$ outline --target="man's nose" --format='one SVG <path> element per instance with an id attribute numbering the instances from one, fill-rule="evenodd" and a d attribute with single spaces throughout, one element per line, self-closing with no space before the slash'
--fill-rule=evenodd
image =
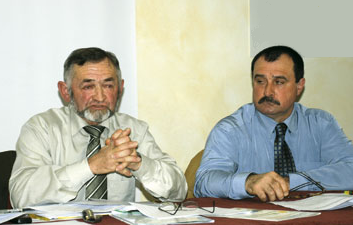
<path id="1" fill-rule="evenodd" d="M 273 96 L 274 94 L 274 89 L 273 85 L 269 82 L 268 82 L 265 87 L 264 94 L 266 96 Z"/>
<path id="2" fill-rule="evenodd" d="M 105 94 L 103 88 L 99 86 L 97 86 L 95 90 L 94 100 L 95 98 L 95 100 L 100 102 L 105 100 Z"/>

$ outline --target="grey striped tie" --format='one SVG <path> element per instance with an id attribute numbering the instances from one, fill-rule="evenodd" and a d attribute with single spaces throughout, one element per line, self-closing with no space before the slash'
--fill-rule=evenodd
<path id="1" fill-rule="evenodd" d="M 86 183 L 86 199 L 107 199 L 107 179 L 106 174 L 101 174 L 97 175 L 97 173 L 93 178 Z M 105 127 L 96 125 L 89 125 L 82 128 L 89 134 L 90 134 L 90 140 L 87 149 L 86 153 L 86 157 L 89 158 L 95 154 L 99 151 L 101 147 L 100 142 L 100 137 Z"/>

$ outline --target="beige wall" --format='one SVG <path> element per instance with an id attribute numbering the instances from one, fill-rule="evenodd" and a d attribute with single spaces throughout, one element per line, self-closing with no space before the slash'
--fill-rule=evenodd
<path id="1" fill-rule="evenodd" d="M 242 105 L 251 101 L 251 92 L 249 44 L 249 0 L 136 0 L 137 63 L 138 89 L 138 106 L 139 118 L 149 123 L 151 131 L 160 147 L 174 157 L 184 171 L 191 158 L 200 150 L 204 148 L 206 139 L 210 131 L 217 121 L 233 112 Z M 306 89 L 301 101 L 306 106 L 325 109 L 333 114 L 338 120 L 349 138 L 353 139 L 353 119 L 351 115 L 353 111 L 352 89 L 353 81 L 353 58 L 305 58 L 306 68 Z"/>

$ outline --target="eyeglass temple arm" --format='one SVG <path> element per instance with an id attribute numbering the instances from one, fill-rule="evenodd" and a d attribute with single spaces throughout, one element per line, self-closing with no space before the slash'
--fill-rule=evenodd
<path id="1" fill-rule="evenodd" d="M 325 192 L 326 190 L 321 184 L 313 179 L 309 176 L 302 172 L 298 172 L 295 174 L 297 174 L 305 178 L 309 181 L 311 181 L 306 183 L 305 183 L 291 189 L 292 191 L 297 190 L 303 187 L 307 186 L 311 184 L 313 184 L 319 188 L 320 188 L 322 192 Z"/>
<path id="2" fill-rule="evenodd" d="M 209 210 L 202 207 L 198 207 L 201 209 L 210 213 L 214 213 L 215 211 L 215 202 L 213 199 L 213 206 L 211 207 L 213 207 L 212 211 Z"/>

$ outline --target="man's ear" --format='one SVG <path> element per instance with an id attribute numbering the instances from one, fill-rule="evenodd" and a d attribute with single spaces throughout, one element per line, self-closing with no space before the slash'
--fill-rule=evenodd
<path id="1" fill-rule="evenodd" d="M 120 86 L 118 87 L 119 89 L 119 93 L 118 91 L 119 95 L 118 98 L 121 98 L 123 93 L 124 87 L 124 79 L 121 79 Z"/>
<path id="2" fill-rule="evenodd" d="M 58 84 L 58 89 L 61 96 L 64 101 L 68 103 L 71 101 L 70 93 L 69 93 L 66 83 L 62 81 L 59 81 Z"/>
<path id="3" fill-rule="evenodd" d="M 304 89 L 305 85 L 305 78 L 302 78 L 298 81 L 297 86 L 297 96 L 301 95 Z"/>

